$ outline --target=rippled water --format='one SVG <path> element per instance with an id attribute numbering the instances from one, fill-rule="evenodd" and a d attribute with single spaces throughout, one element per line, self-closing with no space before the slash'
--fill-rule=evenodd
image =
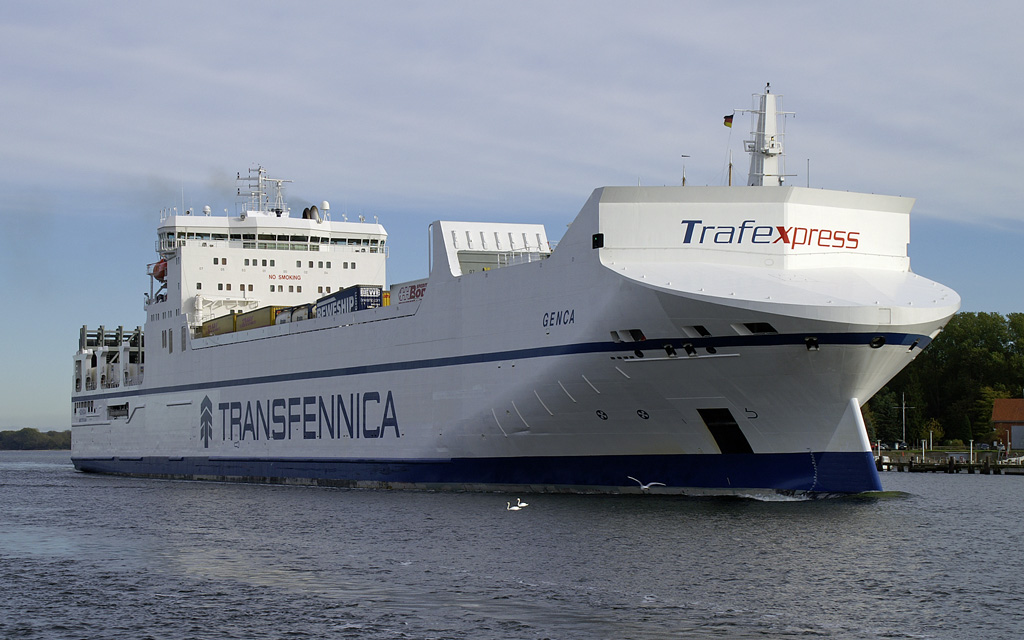
<path id="1" fill-rule="evenodd" d="M 1024 635 L 1022 516 L 1024 477 L 884 473 L 882 495 L 818 501 L 765 501 L 644 496 L 521 495 L 531 506 L 519 511 L 505 510 L 513 495 L 354 490 L 147 480 L 97 476 L 74 472 L 66 452 L 0 452 L 0 638 L 369 638 L 1012 638 Z"/>

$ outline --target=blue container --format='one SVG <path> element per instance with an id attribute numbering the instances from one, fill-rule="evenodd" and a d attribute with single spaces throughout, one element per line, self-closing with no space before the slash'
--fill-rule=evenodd
<path id="1" fill-rule="evenodd" d="M 382 305 L 382 287 L 373 285 L 354 285 L 319 299 L 316 303 L 316 317 L 330 316 L 378 307 Z"/>

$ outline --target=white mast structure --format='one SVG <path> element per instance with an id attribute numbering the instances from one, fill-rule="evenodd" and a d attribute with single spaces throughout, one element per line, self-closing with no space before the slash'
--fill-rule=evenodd
<path id="1" fill-rule="evenodd" d="M 777 111 L 778 96 L 770 93 L 770 83 L 768 83 L 763 94 L 755 94 L 755 99 L 759 98 L 758 108 L 747 110 L 736 110 L 740 112 L 747 111 L 757 116 L 755 128 L 752 132 L 753 140 L 744 141 L 746 151 L 752 155 L 747 182 L 748 186 L 782 186 L 784 182 L 784 149 L 783 145 L 784 129 L 779 127 L 778 119 L 780 115 L 791 115 L 792 112 Z"/>

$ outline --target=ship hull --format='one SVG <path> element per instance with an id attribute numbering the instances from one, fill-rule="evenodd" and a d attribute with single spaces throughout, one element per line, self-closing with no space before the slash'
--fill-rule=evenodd
<path id="1" fill-rule="evenodd" d="M 469 491 L 520 491 L 554 493 L 609 493 L 640 491 L 640 484 L 624 484 L 632 474 L 640 473 L 647 482 L 662 482 L 665 486 L 650 487 L 656 493 L 692 495 L 742 495 L 766 490 L 786 494 L 847 494 L 882 490 L 871 452 L 798 453 L 766 454 L 531 457 L 513 458 L 505 457 L 438 460 L 391 460 L 361 461 L 341 459 L 266 458 L 170 458 L 166 457 L 116 458 L 75 458 L 76 469 L 89 472 L 173 479 L 309 485 L 340 487 Z"/>
<path id="2" fill-rule="evenodd" d="M 173 478 L 426 489 L 615 492 L 639 489 L 630 477 L 662 483 L 655 491 L 689 494 L 771 491 L 830 494 L 878 490 L 880 486 L 860 415 L 858 396 L 867 396 L 918 353 L 929 337 L 914 333 L 814 333 L 818 347 L 809 350 L 803 333 L 702 338 L 648 337 L 638 342 L 596 341 L 431 357 L 401 357 L 403 351 L 425 356 L 423 345 L 360 350 L 348 346 L 370 344 L 368 331 L 378 336 L 388 321 L 374 319 L 363 323 L 274 337 L 275 328 L 261 338 L 191 350 L 189 370 L 207 370 L 249 372 L 257 367 L 244 359 L 262 341 L 270 352 L 295 353 L 305 342 L 317 343 L 294 360 L 314 365 L 291 370 L 189 382 L 131 392 L 115 391 L 93 396 L 96 405 L 134 407 L 126 416 L 83 421 L 74 428 L 74 465 L 83 471 Z M 430 315 L 394 318 L 396 335 L 422 334 Z M 887 344 L 879 349 L 869 343 L 881 335 Z M 290 338 L 293 346 L 268 346 Z M 721 315 L 738 312 L 724 307 L 714 311 Z M 634 294 L 647 298 L 652 292 L 638 289 Z M 614 327 L 630 320 L 607 319 Z"/>

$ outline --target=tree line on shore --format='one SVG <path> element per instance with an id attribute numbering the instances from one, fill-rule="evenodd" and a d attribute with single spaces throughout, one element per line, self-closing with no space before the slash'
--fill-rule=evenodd
<path id="1" fill-rule="evenodd" d="M 71 450 L 71 430 L 58 432 L 54 431 L 42 432 L 34 428 L 27 427 L 16 431 L 0 431 L 0 450 Z"/>
<path id="2" fill-rule="evenodd" d="M 962 312 L 953 316 L 942 332 L 912 363 L 873 396 L 863 410 L 871 441 L 895 442 L 903 440 L 905 422 L 906 442 L 913 448 L 923 440 L 939 444 L 992 443 L 996 437 L 991 420 L 993 401 L 998 398 L 1020 398 L 1024 392 L 1024 313 L 1001 314 L 981 312 Z"/>

